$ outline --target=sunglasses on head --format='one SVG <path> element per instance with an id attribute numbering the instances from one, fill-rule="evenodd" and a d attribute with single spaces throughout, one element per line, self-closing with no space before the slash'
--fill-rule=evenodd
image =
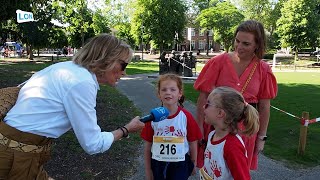
<path id="1" fill-rule="evenodd" d="M 128 63 L 124 62 L 126 61 L 120 60 L 121 70 L 124 71 L 125 71 L 126 67 L 127 67 Z"/>

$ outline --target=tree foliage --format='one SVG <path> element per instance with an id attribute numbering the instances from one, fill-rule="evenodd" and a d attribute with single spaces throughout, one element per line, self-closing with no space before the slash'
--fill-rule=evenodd
<path id="1" fill-rule="evenodd" d="M 283 47 L 293 46 L 295 50 L 298 51 L 302 48 L 307 47 L 315 47 L 319 42 L 320 17 L 317 11 L 317 7 L 320 2 L 317 0 L 288 0 L 286 3 L 285 1 L 281 10 L 281 18 L 277 22 L 277 32 L 281 38 L 281 43 Z"/>
<path id="2" fill-rule="evenodd" d="M 179 35 L 179 37 L 182 37 L 182 32 L 185 27 L 186 23 L 186 7 L 182 0 L 169 0 L 171 1 L 163 0 L 137 0 L 136 10 L 133 16 L 132 23 L 132 33 L 137 42 L 141 42 L 141 37 L 143 33 L 144 41 L 152 41 L 160 47 L 160 52 L 162 52 L 164 45 L 172 44 L 176 33 L 176 31 Z"/>
<path id="3" fill-rule="evenodd" d="M 95 34 L 106 33 L 112 32 L 111 31 L 109 25 L 110 24 L 110 20 L 109 20 L 103 10 L 97 10 L 97 11 L 93 13 L 92 22 L 91 26 Z"/>
<path id="4" fill-rule="evenodd" d="M 0 3 L 0 23 L 6 22 L 6 21 L 14 18 L 15 16 L 16 18 L 16 10 L 20 9 L 21 10 L 25 10 L 30 11 L 31 9 L 31 4 L 42 4 L 42 5 L 47 3 L 47 0 L 25 0 L 21 1 L 15 0 L 1 0 Z"/>
<path id="5" fill-rule="evenodd" d="M 231 46 L 233 41 L 235 29 L 244 18 L 244 17 L 239 11 L 236 7 L 229 2 L 221 2 L 223 3 L 218 3 L 216 6 L 203 10 L 197 19 L 200 23 L 200 27 L 208 29 L 213 29 L 215 33 L 216 39 L 216 40 L 224 45 L 227 51 Z"/>
<path id="6" fill-rule="evenodd" d="M 268 29 L 271 24 L 270 20 L 272 20 L 270 17 L 273 7 L 272 5 L 273 5 L 271 1 L 269 0 L 240 0 L 239 2 L 241 11 L 244 15 L 246 19 L 251 19 L 256 20 L 264 24 L 264 26 Z"/>
<path id="7" fill-rule="evenodd" d="M 93 22 L 93 13 L 87 6 L 87 0 L 53 0 L 53 7 L 56 11 L 54 18 L 64 25 L 66 25 L 65 29 L 67 34 L 69 45 L 76 47 L 79 47 L 83 46 L 85 40 L 95 35 L 94 32 L 93 27 L 101 28 L 99 25 L 92 26 Z M 99 18 L 98 16 L 95 18 Z"/>

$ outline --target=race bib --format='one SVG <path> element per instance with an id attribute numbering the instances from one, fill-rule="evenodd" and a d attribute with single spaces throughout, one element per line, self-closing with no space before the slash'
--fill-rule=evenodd
<path id="1" fill-rule="evenodd" d="M 184 137 L 168 136 L 155 136 L 153 137 L 152 154 L 152 158 L 159 161 L 174 162 L 183 161 L 185 160 L 184 141 Z"/>
<path id="2" fill-rule="evenodd" d="M 204 168 L 202 168 L 199 170 L 200 180 L 214 180 L 205 172 Z"/>

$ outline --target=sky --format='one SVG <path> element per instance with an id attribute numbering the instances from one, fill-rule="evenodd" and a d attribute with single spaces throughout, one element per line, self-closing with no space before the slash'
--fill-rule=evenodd
<path id="1" fill-rule="evenodd" d="M 89 9 L 94 10 L 98 8 L 104 8 L 105 6 L 105 0 L 87 0 L 87 4 Z"/>

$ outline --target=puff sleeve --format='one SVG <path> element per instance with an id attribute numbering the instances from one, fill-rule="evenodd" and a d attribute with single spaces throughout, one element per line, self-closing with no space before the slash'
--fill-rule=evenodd
<path id="1" fill-rule="evenodd" d="M 258 95 L 258 99 L 274 99 L 277 95 L 278 88 L 276 79 L 273 73 L 272 72 L 271 68 L 267 63 L 263 62 L 262 65 L 263 74 L 264 74 L 262 81 L 260 85 L 260 89 Z"/>
<path id="2" fill-rule="evenodd" d="M 194 89 L 205 92 L 209 93 L 215 88 L 217 80 L 219 76 L 220 72 L 220 67 L 222 63 L 219 63 L 219 60 L 222 59 L 225 54 L 224 54 L 212 58 L 208 61 L 201 71 L 194 85 Z"/>

